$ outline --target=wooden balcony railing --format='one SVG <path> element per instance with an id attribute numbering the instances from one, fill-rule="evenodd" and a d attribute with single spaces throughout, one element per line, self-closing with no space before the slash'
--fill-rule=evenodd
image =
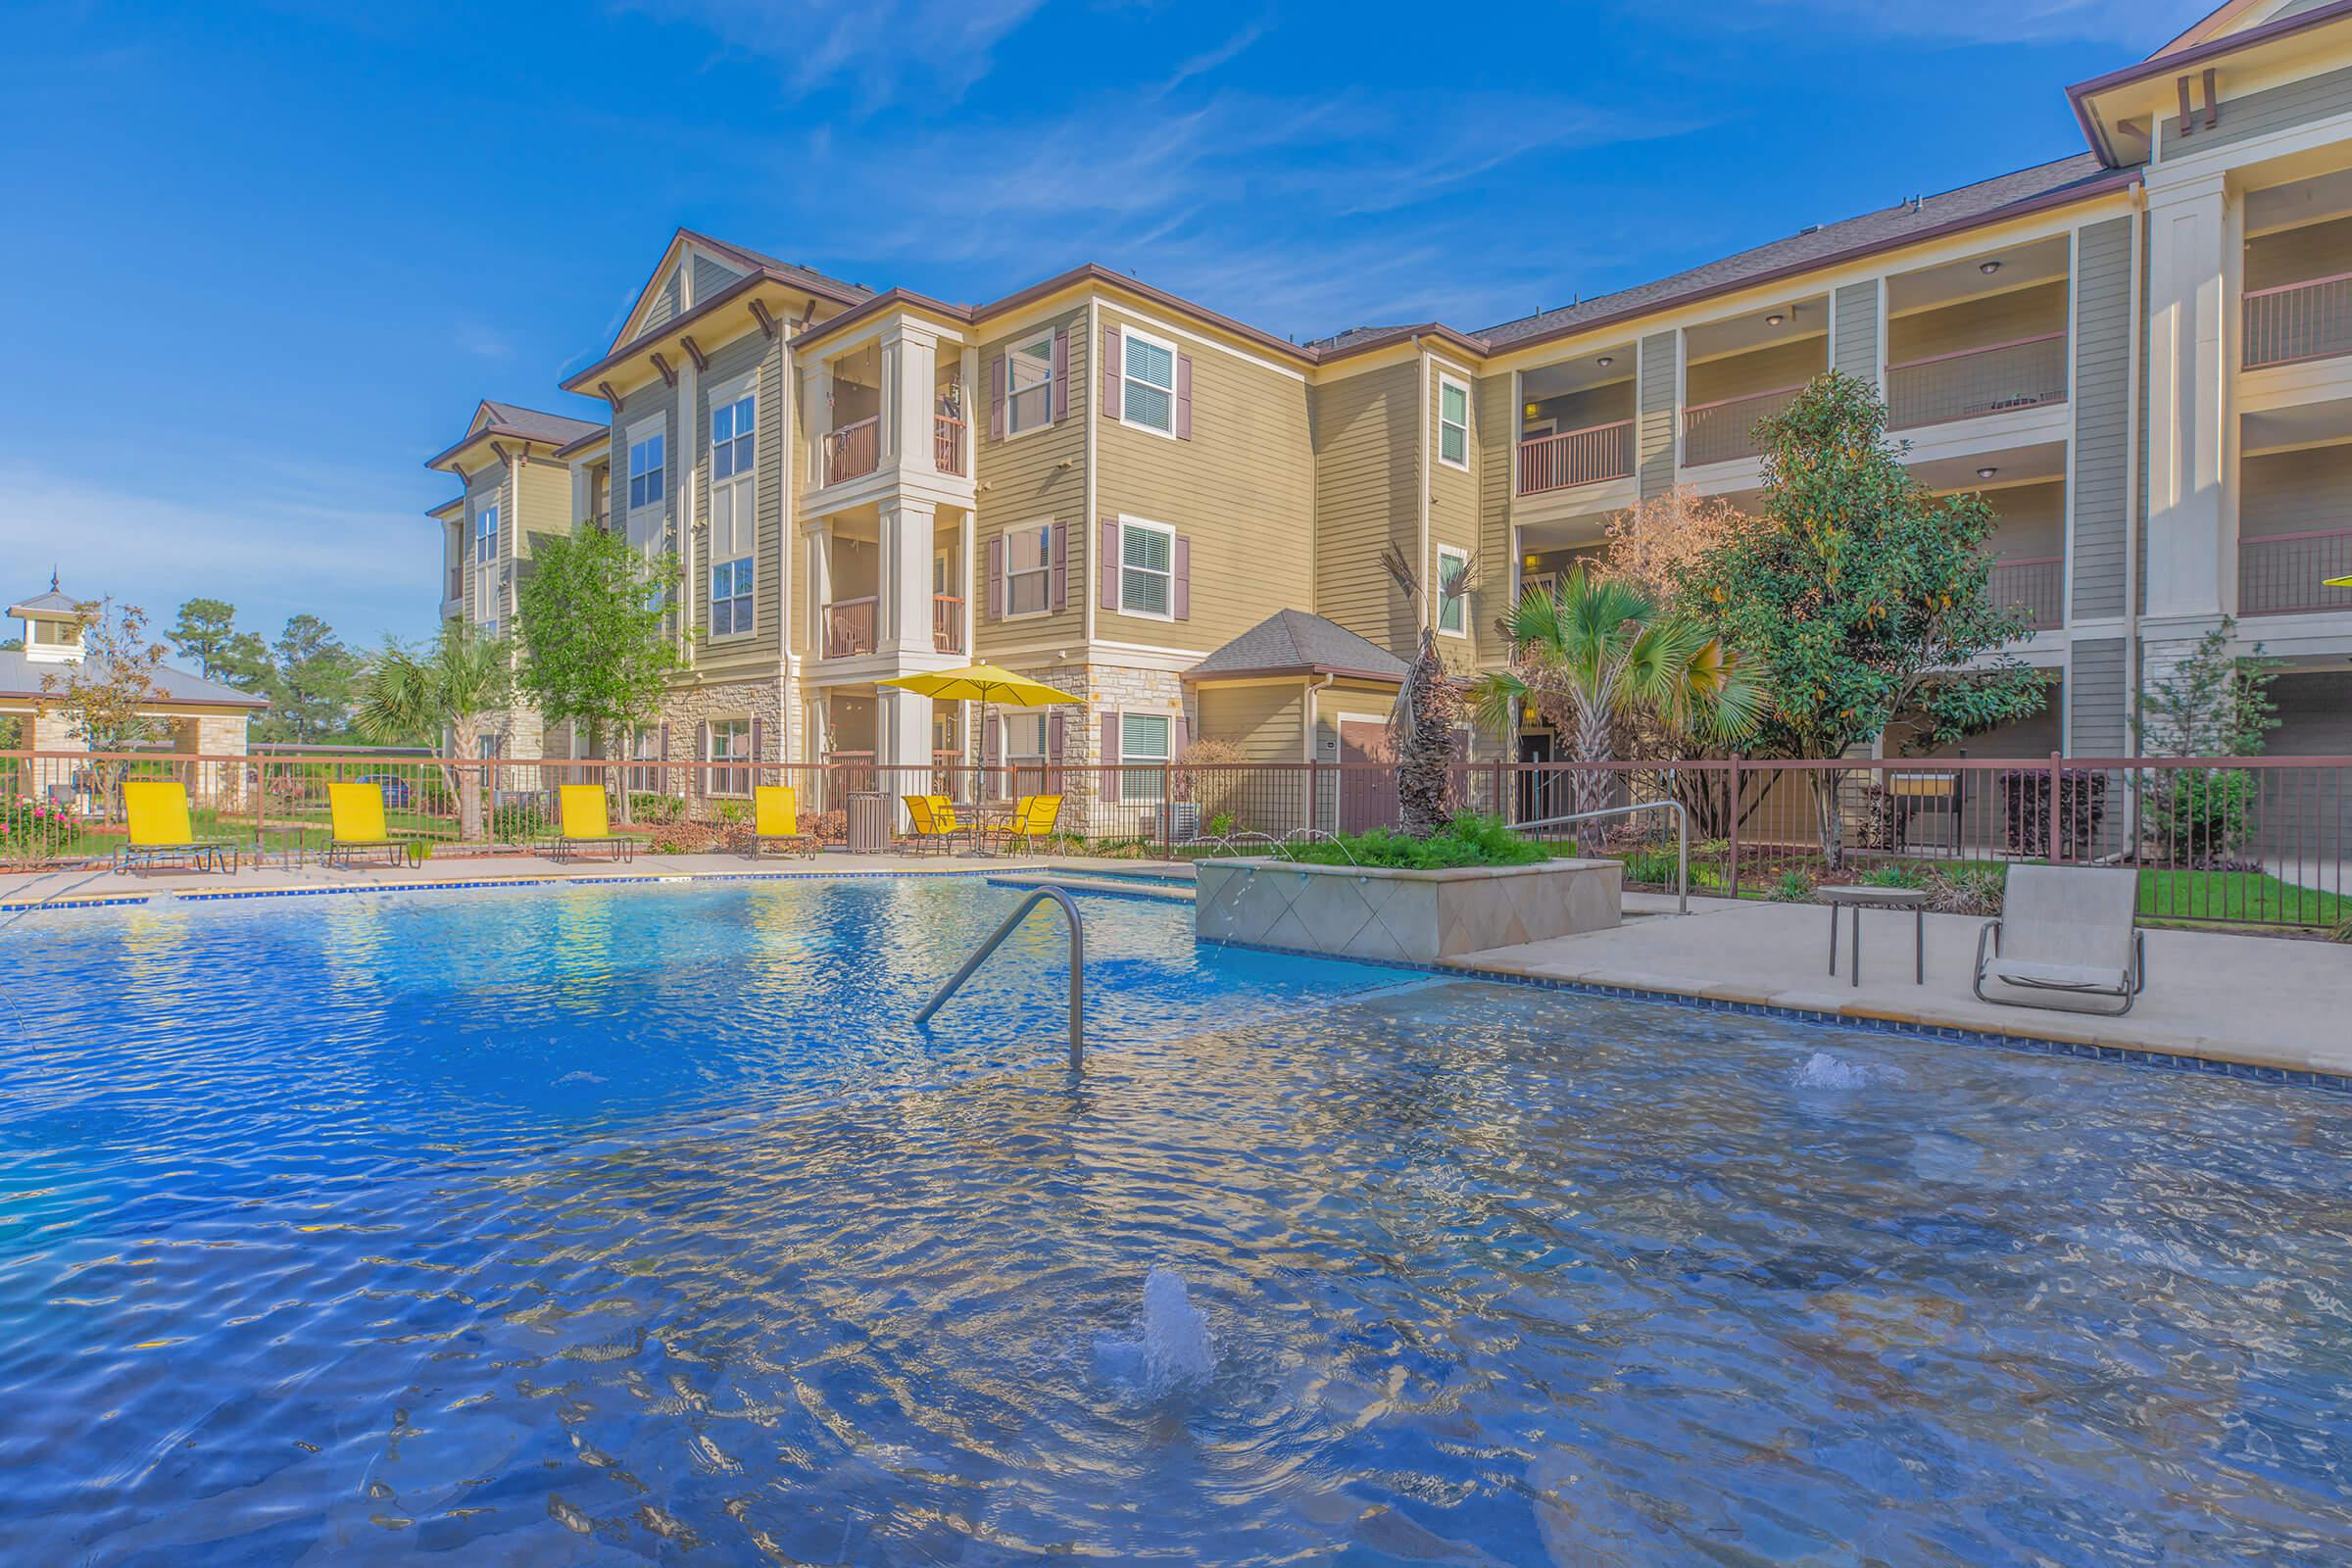
<path id="1" fill-rule="evenodd" d="M 1517 494 L 1530 495 L 1630 476 L 1633 470 L 1633 423 L 1627 419 L 1523 440 L 1518 451 Z"/>
<path id="2" fill-rule="evenodd" d="M 1697 466 L 1756 456 L 1762 449 L 1753 432 L 1758 422 L 1785 410 L 1804 389 L 1804 382 L 1700 405 L 1684 408 L 1682 465 Z"/>
<path id="3" fill-rule="evenodd" d="M 829 659 L 847 658 L 875 652 L 878 599 L 871 595 L 824 604 L 821 611 L 822 657 Z"/>
<path id="4" fill-rule="evenodd" d="M 2066 333 L 2059 331 L 1981 347 L 1947 352 L 1886 367 L 1889 428 L 1909 428 L 2064 403 L 2067 397 Z"/>
<path id="5" fill-rule="evenodd" d="M 964 460 L 964 420 L 947 416 L 935 416 L 935 467 L 939 472 L 962 476 L 966 474 Z"/>
<path id="6" fill-rule="evenodd" d="M 1995 562 L 1989 575 L 1989 592 L 1997 609 L 2024 609 L 2034 629 L 2055 628 L 2064 625 L 2063 579 L 2063 559 L 2054 556 L 2042 558 L 2014 558 Z"/>
<path id="7" fill-rule="evenodd" d="M 829 485 L 873 472 L 878 465 L 878 415 L 836 429 L 823 437 L 824 482 Z"/>
<path id="8" fill-rule="evenodd" d="M 2352 574 L 2352 529 L 2329 529 L 2241 538 L 2239 548 L 2239 613 L 2249 615 L 2352 610 L 2352 590 L 2324 586 L 2328 579 Z"/>
<path id="9" fill-rule="evenodd" d="M 933 599 L 932 632 L 935 652 L 958 654 L 963 652 L 964 600 L 957 596 L 934 594 Z"/>
<path id="10" fill-rule="evenodd" d="M 2246 292 L 2243 297 L 2243 367 L 2253 368 L 2352 353 L 2352 271 Z"/>

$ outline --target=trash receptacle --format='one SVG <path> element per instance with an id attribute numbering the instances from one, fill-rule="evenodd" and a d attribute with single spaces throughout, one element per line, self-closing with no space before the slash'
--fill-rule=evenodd
<path id="1" fill-rule="evenodd" d="M 859 792 L 850 794 L 847 800 L 846 824 L 847 849 L 852 853 L 882 853 L 890 847 L 897 801 L 881 793 Z"/>

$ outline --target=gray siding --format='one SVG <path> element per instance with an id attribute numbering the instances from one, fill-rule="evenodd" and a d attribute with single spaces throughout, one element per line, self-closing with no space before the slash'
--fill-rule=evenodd
<path id="1" fill-rule="evenodd" d="M 1843 374 L 1876 383 L 1881 368 L 1878 339 L 1879 283 L 1876 279 L 1844 286 L 1837 291 L 1834 307 L 1834 368 Z"/>
<path id="2" fill-rule="evenodd" d="M 681 307 L 681 277 L 678 270 L 672 269 L 663 277 L 647 302 L 635 335 L 640 335 L 665 324 L 677 316 Z"/>
<path id="3" fill-rule="evenodd" d="M 2352 443 L 2248 456 L 2241 466 L 2240 536 L 2249 539 L 2301 531 L 2340 528 L 2352 520 Z"/>
<path id="4" fill-rule="evenodd" d="M 2265 783 L 2255 846 L 2267 853 L 2331 859 L 2342 858 L 2352 841 L 2352 793 L 2342 769 L 2296 769 L 2274 773 Z M 2282 673 L 2272 688 L 2281 724 L 2268 737 L 2267 754 L 2274 757 L 2352 756 L 2352 671 L 2312 671 Z M 2331 879 L 2322 884 L 2330 891 L 2352 892 L 2352 883 Z"/>
<path id="5" fill-rule="evenodd" d="M 2182 138 L 2178 114 L 2165 117 L 2164 146 L 2168 159 L 2193 156 L 2200 152 L 2296 126 L 2332 116 L 2352 113 L 2352 68 L 2345 68 L 2221 101 L 2217 125 L 2208 130 L 2203 123 L 2205 112 L 2201 102 L 2193 112 L 2190 133 Z"/>
<path id="6" fill-rule="evenodd" d="M 1646 498 L 1668 492 L 1675 482 L 1675 440 L 1677 333 L 1670 331 L 1648 335 L 1641 343 L 1640 410 L 1637 430 L 1637 458 L 1641 496 Z"/>
<path id="7" fill-rule="evenodd" d="M 710 520 L 712 514 L 710 491 L 710 408 L 711 389 L 748 372 L 756 372 L 755 513 L 755 636 L 704 644 L 697 652 L 697 666 L 709 678 L 752 678 L 773 674 L 781 604 L 776 566 L 781 539 L 781 346 L 759 331 L 751 331 L 710 352 L 708 368 L 699 375 L 697 402 L 685 454 L 697 497 L 696 514 L 703 527 L 696 581 L 687 585 L 696 632 L 710 634 Z"/>
<path id="8" fill-rule="evenodd" d="M 2118 616 L 2125 612 L 2127 572 L 2127 506 L 2133 390 L 2129 379 L 2132 323 L 2131 317 L 2132 218 L 2119 218 L 2082 228 L 2078 242 L 2079 317 L 2075 338 L 2076 437 L 2072 454 L 2073 558 L 2068 566 L 2072 619 Z"/>
<path id="9" fill-rule="evenodd" d="M 2124 640 L 2115 639 L 2077 640 L 2072 644 L 2065 687 L 2071 721 L 2071 754 L 2077 756 L 2115 757 L 2129 755 Z"/>
<path id="10" fill-rule="evenodd" d="M 697 254 L 693 259 L 693 297 L 698 302 L 707 300 L 741 278 L 741 273 L 708 257 Z"/>

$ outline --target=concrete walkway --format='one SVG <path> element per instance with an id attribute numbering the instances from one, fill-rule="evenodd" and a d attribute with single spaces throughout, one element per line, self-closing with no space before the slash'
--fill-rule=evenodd
<path id="1" fill-rule="evenodd" d="M 1913 984 L 1913 918 L 1906 912 L 1864 910 L 1862 984 L 1854 988 L 1846 959 L 1848 933 L 1841 921 L 1838 976 L 1828 974 L 1829 914 L 1823 906 L 1693 899 L 1689 916 L 1674 916 L 1672 899 L 1629 893 L 1627 923 L 1614 930 L 1481 952 L 1453 960 L 1452 966 L 1499 975 L 1528 976 L 1938 1027 L 1956 1028 L 2338 1075 L 2352 1075 L 2352 945 L 2287 938 L 2153 930 L 2147 934 L 2148 983 L 2132 1011 L 2123 1018 L 1982 1003 L 1970 993 L 1980 918 L 1931 914 L 1926 917 L 1926 984 Z"/>

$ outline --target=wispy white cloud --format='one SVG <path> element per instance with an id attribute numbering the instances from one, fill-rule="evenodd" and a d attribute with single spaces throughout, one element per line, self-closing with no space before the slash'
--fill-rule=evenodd
<path id="1" fill-rule="evenodd" d="M 453 334 L 453 342 L 460 351 L 472 357 L 490 361 L 503 361 L 514 357 L 514 345 L 511 337 L 495 328 L 476 322 L 462 323 Z"/>
<path id="2" fill-rule="evenodd" d="M 854 6 L 804 0 L 616 0 L 617 9 L 707 30 L 728 51 L 774 63 L 789 92 L 801 96 L 829 86 L 847 85 L 870 111 L 918 92 L 956 98 L 990 72 L 997 45 L 1034 14 L 1046 0 L 872 0 Z"/>
<path id="3" fill-rule="evenodd" d="M 1964 43 L 2089 42 L 2144 51 L 2153 50 L 2213 10 L 2220 0 L 2024 0 L 2010 5 L 1955 4 L 1948 0 L 1742 0 L 1727 9 L 1727 22 L 1786 22 L 1792 16 L 1805 16 L 1863 33 Z"/>

